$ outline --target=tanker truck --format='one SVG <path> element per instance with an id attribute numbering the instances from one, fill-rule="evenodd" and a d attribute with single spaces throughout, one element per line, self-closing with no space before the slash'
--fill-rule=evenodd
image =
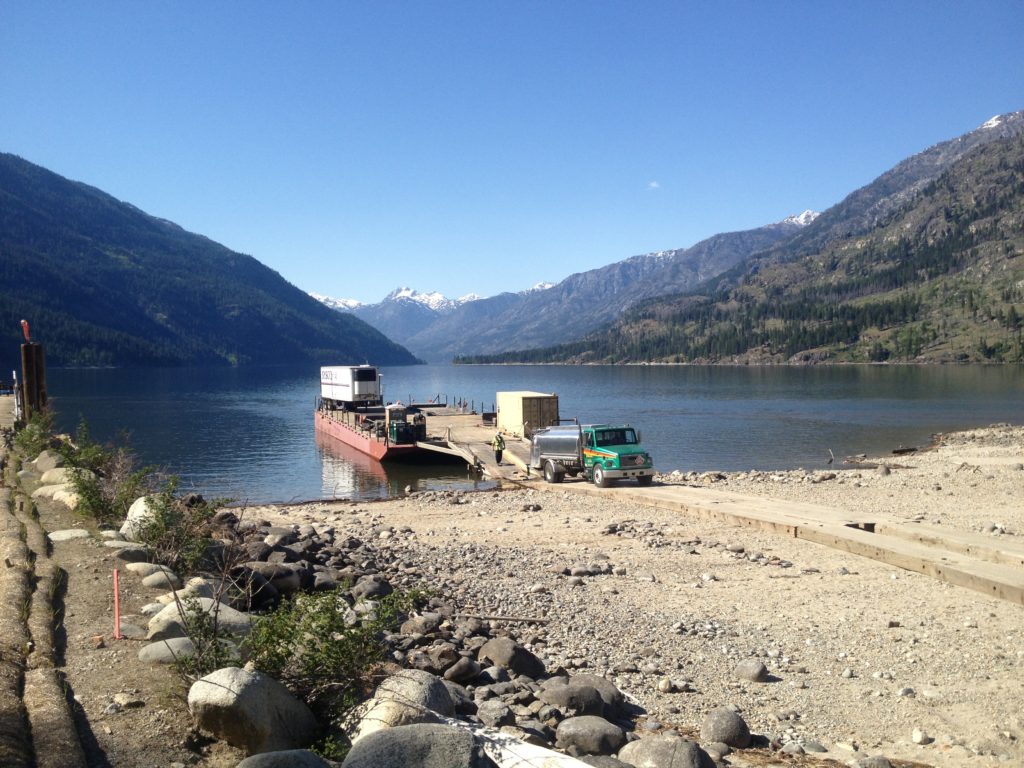
<path id="1" fill-rule="evenodd" d="M 591 424 L 587 425 L 554 426 L 538 430 L 533 434 L 530 456 L 530 469 L 541 470 L 547 483 L 560 483 L 566 475 L 573 477 L 581 474 L 600 488 L 607 487 L 621 478 L 635 478 L 639 486 L 649 486 L 653 481 L 655 471 L 651 457 L 641 446 L 639 433 L 630 425 Z"/>

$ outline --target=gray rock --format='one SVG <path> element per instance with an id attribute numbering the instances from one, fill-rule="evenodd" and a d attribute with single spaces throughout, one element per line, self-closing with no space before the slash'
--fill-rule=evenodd
<path id="1" fill-rule="evenodd" d="M 64 457 L 56 451 L 51 449 L 46 449 L 40 453 L 34 462 L 35 467 L 37 471 L 44 474 L 48 471 L 56 468 L 63 467 L 65 463 Z"/>
<path id="2" fill-rule="evenodd" d="M 623 694 L 609 679 L 593 674 L 584 673 L 572 676 L 569 681 L 569 686 L 585 685 L 595 688 L 604 702 L 606 714 L 617 714 L 626 699 Z"/>
<path id="3" fill-rule="evenodd" d="M 768 676 L 768 671 L 764 664 L 755 659 L 745 659 L 737 664 L 734 670 L 734 674 L 737 679 L 753 682 L 763 682 L 767 680 Z"/>
<path id="4" fill-rule="evenodd" d="M 78 538 L 87 538 L 91 535 L 87 530 L 81 529 L 65 529 L 50 532 L 47 537 L 54 543 L 66 541 Z"/>
<path id="5" fill-rule="evenodd" d="M 187 605 L 183 604 L 171 603 L 152 618 L 149 623 L 148 639 L 153 641 L 187 636 L 185 618 L 183 614 L 187 613 Z M 249 615 L 235 610 L 224 604 L 219 604 L 211 598 L 201 597 L 196 599 L 200 610 L 212 615 L 216 608 L 216 618 L 219 631 L 226 635 L 245 635 L 250 631 L 252 619 Z"/>
<path id="6" fill-rule="evenodd" d="M 379 574 L 370 574 L 359 578 L 355 585 L 350 591 L 353 597 L 358 600 L 382 597 L 392 593 L 394 588 L 391 585 L 384 577 Z"/>
<path id="7" fill-rule="evenodd" d="M 149 497 L 139 497 L 129 508 L 125 522 L 120 529 L 120 533 L 128 540 L 133 541 L 138 541 L 139 533 L 149 520 L 152 514 L 150 507 Z"/>
<path id="8" fill-rule="evenodd" d="M 385 679 L 377 688 L 374 697 L 380 699 L 388 698 L 423 707 L 448 717 L 454 713 L 454 705 L 443 682 L 437 677 L 429 673 L 413 670 L 403 670 Z"/>
<path id="9" fill-rule="evenodd" d="M 605 711 L 605 703 L 598 690 L 592 686 L 574 683 L 561 685 L 556 684 L 544 687 L 537 695 L 537 699 L 556 708 L 569 715 L 603 715 Z"/>
<path id="10" fill-rule="evenodd" d="M 698 744 L 674 734 L 660 734 L 646 737 L 630 742 L 618 752 L 618 759 L 636 768 L 715 768 L 715 762 Z"/>
<path id="11" fill-rule="evenodd" d="M 591 715 L 567 718 L 560 723 L 556 730 L 556 742 L 558 747 L 567 751 L 571 754 L 597 754 L 610 755 L 616 752 L 625 742 L 626 738 L 624 730 L 601 717 Z"/>
<path id="12" fill-rule="evenodd" d="M 719 707 L 708 713 L 701 726 L 700 737 L 702 741 L 711 742 L 721 742 L 738 749 L 743 749 L 749 746 L 751 739 L 750 731 L 746 723 L 737 713 L 726 707 Z"/>
<path id="13" fill-rule="evenodd" d="M 151 574 L 161 572 L 172 572 L 171 569 L 159 564 L 146 562 L 140 562 L 136 563 L 130 563 L 124 568 L 128 571 L 135 574 L 143 579 Z"/>
<path id="14" fill-rule="evenodd" d="M 144 562 L 148 561 L 150 554 L 148 548 L 142 545 L 136 544 L 125 544 L 124 542 L 112 541 L 105 541 L 104 546 L 111 546 L 116 550 L 115 554 L 116 558 L 126 563 Z"/>
<path id="15" fill-rule="evenodd" d="M 311 743 L 317 734 L 318 726 L 314 716 L 305 704 L 294 697 L 283 685 L 266 675 L 234 667 L 227 667 L 214 672 L 193 683 L 188 694 L 188 707 L 198 727 L 235 746 L 242 748 L 249 754 L 301 748 Z"/>
<path id="16" fill-rule="evenodd" d="M 179 658 L 191 657 L 195 653 L 195 648 L 191 640 L 186 637 L 176 637 L 151 643 L 144 646 L 139 650 L 138 657 L 141 661 L 148 663 L 173 664 Z"/>
<path id="17" fill-rule="evenodd" d="M 467 690 L 463 686 L 448 680 L 442 678 L 442 682 L 445 686 L 453 703 L 455 711 L 457 715 L 472 715 L 476 713 L 477 709 L 477 705 L 470 696 Z"/>
<path id="18" fill-rule="evenodd" d="M 584 755 L 577 758 L 580 762 L 595 768 L 634 768 L 634 767 L 613 757 L 601 755 Z"/>
<path id="19" fill-rule="evenodd" d="M 259 561 L 251 561 L 245 564 L 245 568 L 263 579 L 272 586 L 278 593 L 287 594 L 299 591 L 302 586 L 302 578 L 299 570 L 291 565 L 283 563 L 271 563 Z"/>
<path id="20" fill-rule="evenodd" d="M 401 634 L 427 634 L 433 632 L 439 628 L 443 618 L 440 614 L 427 612 L 416 616 L 411 617 L 402 624 L 400 630 Z"/>
<path id="21" fill-rule="evenodd" d="M 892 768 L 890 761 L 885 756 L 877 755 L 856 760 L 852 765 L 856 768 Z"/>
<path id="22" fill-rule="evenodd" d="M 509 637 L 499 637 L 490 640 L 483 645 L 478 652 L 478 660 L 483 663 L 489 662 L 495 665 L 525 676 L 536 679 L 544 675 L 545 669 L 543 662 L 531 652 L 516 643 Z"/>
<path id="23" fill-rule="evenodd" d="M 415 724 L 396 727 L 371 733 L 355 742 L 343 764 L 343 768 L 456 768 L 483 768 L 494 765 L 485 756 L 469 731 L 453 726 L 430 724 Z"/>
<path id="24" fill-rule="evenodd" d="M 250 756 L 241 761 L 235 768 L 330 768 L 332 764 L 326 761 L 307 749 L 267 752 Z"/>
<path id="25" fill-rule="evenodd" d="M 59 467 L 45 471 L 40 478 L 40 485 L 69 485 L 73 483 L 76 472 L 86 470 L 77 470 L 73 468 Z M 91 476 L 94 473 L 88 472 Z"/>
<path id="26" fill-rule="evenodd" d="M 455 711 L 455 705 L 443 681 L 439 678 L 425 671 L 412 669 L 404 669 L 384 680 L 376 690 L 356 728 L 352 741 L 357 741 L 376 731 L 405 725 L 438 722 L 438 715 L 452 716 Z"/>
<path id="27" fill-rule="evenodd" d="M 492 699 L 481 702 L 478 706 L 477 711 L 477 716 L 485 726 L 497 728 L 508 725 L 515 725 L 516 721 L 515 716 L 509 706 L 499 699 Z"/>
<path id="28" fill-rule="evenodd" d="M 150 588 L 172 589 L 178 589 L 181 585 L 181 580 L 176 574 L 169 570 L 163 569 L 149 574 L 143 578 L 142 582 L 143 586 Z"/>
<path id="29" fill-rule="evenodd" d="M 466 683 L 476 678 L 481 673 L 481 668 L 479 664 L 471 658 L 465 657 L 460 657 L 457 661 L 444 672 L 444 678 L 458 683 Z"/>

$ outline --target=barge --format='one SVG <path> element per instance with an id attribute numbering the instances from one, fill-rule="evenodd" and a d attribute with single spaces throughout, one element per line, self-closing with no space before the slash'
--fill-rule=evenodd
<path id="1" fill-rule="evenodd" d="M 384 405 L 382 396 L 381 375 L 376 367 L 368 365 L 354 366 L 330 366 L 321 368 L 321 390 L 315 414 L 315 428 L 317 432 L 334 438 L 380 461 L 411 458 L 425 451 L 419 442 L 426 441 L 426 417 L 417 410 L 398 403 Z"/>

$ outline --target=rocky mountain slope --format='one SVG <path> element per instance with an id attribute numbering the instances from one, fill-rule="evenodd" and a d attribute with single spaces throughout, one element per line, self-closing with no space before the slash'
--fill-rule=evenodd
<path id="1" fill-rule="evenodd" d="M 852 194 L 791 237 L 756 254 L 693 291 L 640 304 L 605 329 L 570 344 L 497 356 L 467 357 L 468 361 L 682 362 L 959 361 L 1012 361 L 1024 359 L 1020 321 L 1024 310 L 1024 280 L 1021 183 L 1024 172 L 1024 111 L 995 118 L 971 133 L 918 154 Z"/>
<path id="2" fill-rule="evenodd" d="M 356 317 L 328 309 L 254 259 L 143 212 L 92 187 L 69 180 L 15 156 L 0 153 L 0 336 L 4 367 L 14 367 L 20 335 L 19 320 L 27 318 L 37 339 L 45 344 L 50 365 L 218 365 L 319 363 L 331 360 L 369 360 L 381 364 L 409 364 L 417 361 L 411 354 Z"/>
<path id="3" fill-rule="evenodd" d="M 458 355 L 490 352 L 548 344 L 575 338 L 613 320 L 642 299 L 687 290 L 729 268 L 751 254 L 797 233 L 817 216 L 809 211 L 757 229 L 716 235 L 691 247 L 635 256 L 607 266 L 571 275 L 556 285 L 542 284 L 522 293 L 504 293 L 488 298 L 429 304 L 410 295 L 407 288 L 395 292 L 378 304 L 352 307 L 353 313 L 431 362 L 447 361 Z"/>

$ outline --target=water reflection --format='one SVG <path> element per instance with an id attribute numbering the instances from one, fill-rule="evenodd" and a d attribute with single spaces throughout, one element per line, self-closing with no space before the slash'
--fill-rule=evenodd
<path id="1" fill-rule="evenodd" d="M 324 499 L 358 499 L 387 498 L 404 494 L 407 487 L 414 491 L 427 490 L 482 490 L 495 487 L 495 483 L 480 477 L 468 468 L 462 459 L 440 455 L 435 459 L 429 456 L 421 463 L 395 462 L 381 463 L 341 441 L 317 431 L 314 438 L 321 463 L 321 494 Z"/>

